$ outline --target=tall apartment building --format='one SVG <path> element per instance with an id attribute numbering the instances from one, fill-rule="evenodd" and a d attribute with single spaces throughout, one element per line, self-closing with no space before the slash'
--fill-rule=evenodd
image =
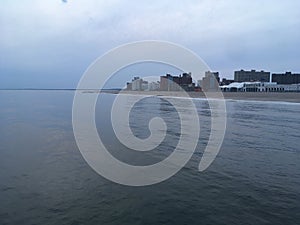
<path id="1" fill-rule="evenodd" d="M 290 72 L 287 72 L 283 74 L 272 74 L 272 82 L 277 82 L 279 84 L 299 84 L 300 82 L 300 74 L 294 74 Z"/>
<path id="2" fill-rule="evenodd" d="M 191 73 L 184 73 L 181 75 L 177 76 L 173 76 L 169 74 L 160 77 L 160 90 L 163 91 L 179 91 L 180 89 L 181 88 L 186 91 L 193 91 L 195 86 L 196 85 L 192 82 L 192 78 Z"/>
<path id="3" fill-rule="evenodd" d="M 143 80 L 139 77 L 134 77 L 132 81 L 132 85 L 131 86 L 133 91 L 141 91 L 142 89 L 142 84 Z"/>
<path id="4" fill-rule="evenodd" d="M 266 72 L 262 70 L 263 71 L 250 70 L 252 71 L 239 70 L 241 71 L 235 71 L 234 74 L 234 81 L 237 82 L 252 82 L 256 81 L 265 82 L 269 82 L 270 80 L 270 72 Z"/>
<path id="5" fill-rule="evenodd" d="M 216 91 L 219 87 L 220 80 L 219 73 L 220 72 L 212 72 L 209 71 L 205 72 L 205 78 L 204 76 L 201 82 L 201 86 L 202 90 L 207 91 Z"/>

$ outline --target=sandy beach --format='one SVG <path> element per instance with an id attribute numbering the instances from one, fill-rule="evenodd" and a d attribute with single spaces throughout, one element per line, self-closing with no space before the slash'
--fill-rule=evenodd
<path id="1" fill-rule="evenodd" d="M 238 92 L 240 93 L 234 92 L 225 92 L 223 94 L 226 99 L 245 100 L 265 101 L 274 101 L 289 102 L 300 103 L 300 93 L 298 92 L 281 92 L 283 93 L 277 92 Z"/>
<path id="2" fill-rule="evenodd" d="M 225 99 L 240 100 L 266 101 L 292 102 L 296 103 L 300 103 L 300 92 L 223 92 L 224 97 Z M 122 91 L 122 93 L 127 94 L 151 95 L 160 96 L 165 96 L 184 97 L 183 93 L 181 92 L 156 91 Z M 191 98 L 206 98 L 204 93 L 202 92 L 187 92 Z M 101 92 L 110 93 L 116 93 L 118 92 L 112 91 L 103 91 Z"/>

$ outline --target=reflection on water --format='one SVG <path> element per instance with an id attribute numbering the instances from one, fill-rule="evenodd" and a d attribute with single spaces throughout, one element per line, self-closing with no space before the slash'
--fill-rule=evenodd
<path id="1" fill-rule="evenodd" d="M 298 145 L 300 138 L 300 104 L 289 104 L 265 102 L 235 101 L 227 101 L 228 125 L 224 143 L 217 158 L 208 170 L 202 173 L 196 171 L 209 134 L 210 125 L 210 112 L 206 101 L 195 100 L 200 118 L 201 132 L 197 149 L 189 163 L 176 175 L 163 183 L 146 187 L 128 187 L 119 185 L 106 180 L 94 172 L 85 162 L 76 146 L 72 131 L 71 118 L 73 91 L 0 91 L 0 108 L 0 224 L 7 224 L 296 224 L 300 219 L 299 211 L 300 187 L 300 162 Z M 105 101 L 105 107 L 97 104 L 96 117 L 99 134 L 113 155 L 123 161 L 135 164 L 149 164 L 159 161 L 172 152 L 172 147 L 176 145 L 180 128 L 177 113 L 167 101 L 152 97 L 143 100 L 133 108 L 130 121 L 132 131 L 141 138 L 149 136 L 148 123 L 153 116 L 163 117 L 168 126 L 167 136 L 161 145 L 153 151 L 142 153 L 126 149 L 113 135 L 109 117 L 109 111 L 114 95 L 102 94 L 101 99 Z"/>

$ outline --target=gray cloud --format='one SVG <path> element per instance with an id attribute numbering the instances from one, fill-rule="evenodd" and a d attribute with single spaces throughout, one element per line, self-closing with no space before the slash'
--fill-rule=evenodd
<path id="1" fill-rule="evenodd" d="M 300 1 L 262 1 L 258 0 L 248 1 L 221 0 L 217 1 L 162 1 L 143 2 L 114 0 L 110 1 L 86 0 L 68 1 L 67 5 L 60 1 L 43 1 L 33 0 L 31 1 L 4 1 L 0 10 L 0 29 L 1 33 L 0 42 L 1 65 L 0 70 L 1 74 L 9 72 L 13 74 L 16 64 L 19 70 L 24 67 L 24 74 L 39 65 L 41 71 L 44 65 L 55 73 L 65 74 L 66 71 L 77 79 L 84 68 L 74 70 L 64 69 L 63 64 L 56 69 L 56 65 L 61 62 L 86 66 L 86 61 L 101 55 L 109 49 L 126 42 L 147 39 L 160 39 L 175 42 L 190 48 L 206 61 L 213 69 L 221 71 L 222 75 L 231 76 L 234 69 L 246 68 L 267 69 L 273 71 L 300 70 L 298 61 L 300 54 L 296 46 L 300 45 Z M 72 81 L 72 76 L 68 75 L 65 82 Z M 45 83 L 51 77 L 45 76 Z"/>

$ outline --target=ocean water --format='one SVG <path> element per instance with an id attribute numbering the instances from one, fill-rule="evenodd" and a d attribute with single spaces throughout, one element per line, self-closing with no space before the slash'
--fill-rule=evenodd
<path id="1" fill-rule="evenodd" d="M 155 185 L 140 187 L 130 187 L 114 183 L 102 177 L 92 170 L 83 158 L 76 144 L 72 128 L 72 104 L 74 92 L 70 91 L 0 91 L 0 224 L 75 224 L 236 224 L 300 224 L 300 104 L 272 102 L 238 101 L 227 100 L 227 128 L 225 138 L 219 154 L 211 166 L 204 173 L 197 170 L 210 130 L 210 111 L 205 100 L 195 100 L 201 124 L 199 142 L 196 151 L 186 166 L 170 179 Z M 145 138 L 150 134 L 147 125 L 152 116 L 159 116 L 164 119 L 168 127 L 168 133 L 162 145 L 156 150 L 142 154 L 123 147 L 115 137 L 109 120 L 110 110 L 114 95 L 104 94 L 99 99 L 96 110 L 96 119 L 99 135 L 114 156 L 125 162 L 138 165 L 152 164 L 161 160 L 170 154 L 177 143 L 180 130 L 177 111 L 167 101 L 153 97 L 146 98 L 132 109 L 130 124 L 133 132 L 137 137 Z"/>

